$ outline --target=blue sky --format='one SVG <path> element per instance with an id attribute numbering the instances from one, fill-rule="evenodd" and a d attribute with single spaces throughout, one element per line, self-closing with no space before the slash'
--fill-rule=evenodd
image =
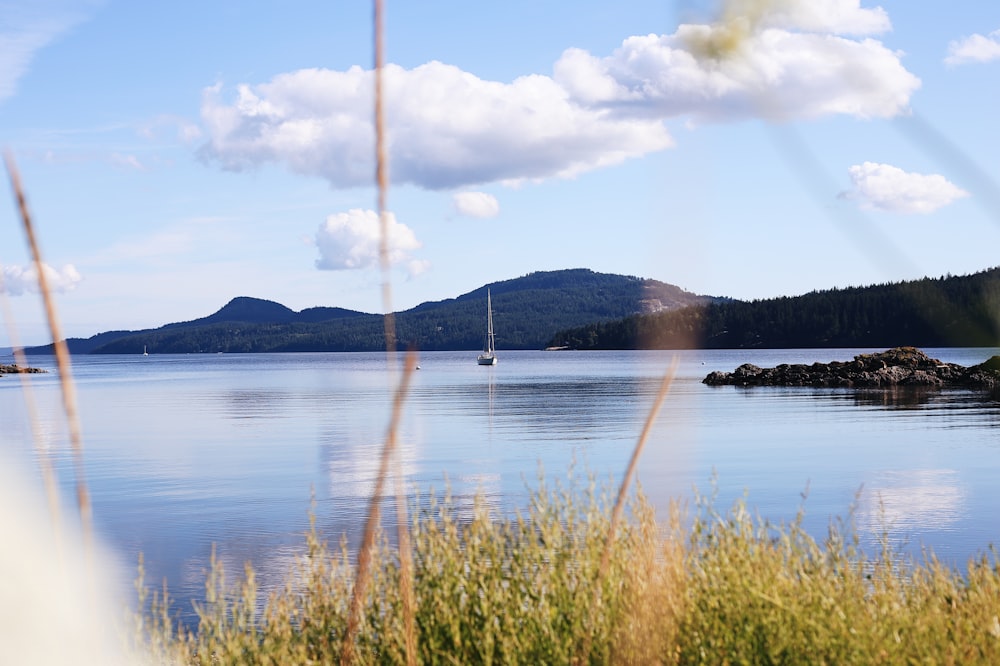
<path id="1" fill-rule="evenodd" d="M 999 264 L 1000 230 L 1000 3 L 820 0 L 538 3 L 396 2 L 386 2 L 386 81 L 393 230 L 393 309 L 400 310 L 534 271 L 581 267 L 663 280 L 697 293 L 750 299 L 985 269 Z M 142 3 L 107 0 L 0 1 L 0 143 L 19 165 L 66 335 L 85 337 L 105 330 L 147 328 L 208 315 L 236 296 L 267 298 L 297 310 L 318 305 L 382 312 L 373 181 L 371 5 L 364 2 L 202 2 Z M 42 311 L 10 187 L 0 188 L 0 257 L 8 306 L 20 343 L 47 342 Z"/>

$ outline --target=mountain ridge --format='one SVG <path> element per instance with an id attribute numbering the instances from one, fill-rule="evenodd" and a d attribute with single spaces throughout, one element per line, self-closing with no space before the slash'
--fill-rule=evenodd
<path id="1" fill-rule="evenodd" d="M 453 298 L 425 302 L 395 315 L 398 344 L 427 351 L 479 349 L 485 329 L 486 290 L 492 292 L 498 349 L 539 349 L 549 347 L 592 349 L 776 348 L 1000 346 L 1000 267 L 964 276 L 951 276 L 815 291 L 800 295 L 750 301 L 698 295 L 656 280 L 577 269 L 537 272 L 484 285 Z M 209 316 L 140 331 L 106 331 L 86 339 L 72 338 L 66 341 L 72 353 L 157 353 L 337 351 L 379 351 L 385 349 L 383 315 L 318 305 L 296 312 L 277 302 L 240 295 Z M 25 353 L 51 353 L 52 345 L 26 348 Z"/>
<path id="2" fill-rule="evenodd" d="M 487 288 L 493 295 L 494 315 L 499 334 L 498 345 L 503 349 L 539 349 L 558 330 L 597 321 L 607 321 L 632 314 L 661 311 L 718 299 L 691 293 L 676 286 L 651 279 L 596 272 L 583 267 L 553 271 L 537 271 L 522 276 L 487 284 L 452 298 L 421 303 L 410 309 L 394 313 L 399 343 L 427 350 L 474 349 L 480 344 L 485 325 L 485 304 Z M 66 341 L 72 353 L 141 353 L 144 348 L 153 353 L 301 351 L 376 351 L 385 348 L 382 315 L 320 305 L 297 312 L 275 301 L 239 295 L 208 316 L 137 331 L 108 331 L 86 338 L 70 338 Z M 27 354 L 51 353 L 52 345 L 25 348 Z"/>

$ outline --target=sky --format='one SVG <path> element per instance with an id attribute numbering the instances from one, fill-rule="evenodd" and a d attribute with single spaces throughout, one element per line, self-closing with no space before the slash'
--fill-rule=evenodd
<path id="1" fill-rule="evenodd" d="M 487 284 L 542 270 L 578 268 L 657 279 L 700 294 L 750 299 L 977 271 L 1000 265 L 1000 3 L 824 0 L 505 2 L 384 2 L 392 311 L 457 296 Z M 320 305 L 383 313 L 374 166 L 372 5 L 357 1 L 139 3 L 122 0 L 0 0 L 0 145 L 19 170 L 65 337 L 86 337 L 107 330 L 137 330 L 210 315 L 238 295 L 274 300 L 296 310 Z M 24 232 L 6 172 L 0 192 L 0 265 L 4 306 L 0 346 L 51 341 Z"/>

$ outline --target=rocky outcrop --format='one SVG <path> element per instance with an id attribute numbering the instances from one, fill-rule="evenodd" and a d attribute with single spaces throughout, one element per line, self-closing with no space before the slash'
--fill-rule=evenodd
<path id="1" fill-rule="evenodd" d="M 27 373 L 43 373 L 47 370 L 42 369 L 11 364 L 0 364 L 0 375 L 6 374 Z"/>
<path id="2" fill-rule="evenodd" d="M 899 347 L 879 353 L 856 355 L 853 361 L 805 364 L 781 364 L 774 368 L 762 368 L 748 363 L 740 366 L 733 372 L 714 371 L 704 378 L 703 383 L 710 385 L 847 387 L 870 388 L 905 386 L 934 387 L 961 387 L 993 391 L 1000 391 L 1000 356 L 994 356 L 982 364 L 968 367 L 931 358 L 915 347 Z"/>

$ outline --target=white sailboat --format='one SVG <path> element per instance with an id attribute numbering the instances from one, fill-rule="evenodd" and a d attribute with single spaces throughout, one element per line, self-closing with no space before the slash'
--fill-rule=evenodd
<path id="1" fill-rule="evenodd" d="M 484 352 L 477 357 L 477 363 L 480 365 L 495 365 L 498 360 L 495 351 L 495 344 L 490 291 L 488 290 L 487 310 L 488 318 L 487 332 L 484 346 Z"/>
<path id="2" fill-rule="evenodd" d="M 144 347 L 143 356 L 147 356 L 149 355 L 147 351 L 147 347 L 145 344 Z"/>

